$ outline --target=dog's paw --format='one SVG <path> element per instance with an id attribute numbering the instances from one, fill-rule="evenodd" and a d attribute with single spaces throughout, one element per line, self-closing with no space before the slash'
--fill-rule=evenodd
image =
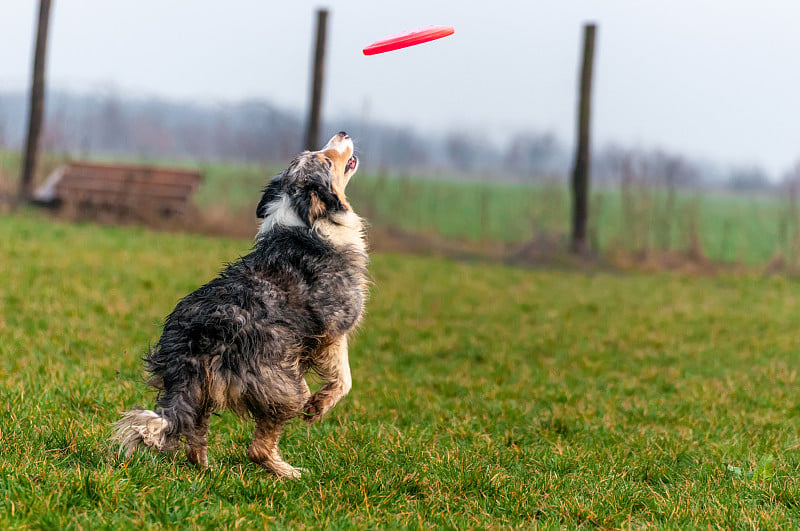
<path id="1" fill-rule="evenodd" d="M 300 479 L 304 475 L 308 475 L 309 471 L 308 469 L 299 467 L 293 467 L 291 471 L 283 477 L 290 479 Z"/>
<path id="2" fill-rule="evenodd" d="M 305 405 L 303 413 L 303 420 L 308 423 L 312 423 L 317 421 L 321 419 L 323 412 L 316 401 L 312 397 L 306 405 Z"/>
<path id="3" fill-rule="evenodd" d="M 279 479 L 288 479 L 293 480 L 300 479 L 303 475 L 307 475 L 309 472 L 307 468 L 294 467 L 284 462 L 277 463 L 262 465 L 271 470 L 272 473 Z"/>

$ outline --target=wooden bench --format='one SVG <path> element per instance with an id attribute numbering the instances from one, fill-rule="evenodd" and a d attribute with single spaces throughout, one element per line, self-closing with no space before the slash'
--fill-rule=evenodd
<path id="1" fill-rule="evenodd" d="M 132 164 L 72 162 L 55 170 L 33 196 L 38 203 L 63 207 L 80 215 L 111 214 L 121 219 L 136 219 L 149 222 L 155 218 L 168 218 L 186 213 L 191 204 L 191 195 L 199 186 L 202 180 L 202 174 L 196 170 Z"/>

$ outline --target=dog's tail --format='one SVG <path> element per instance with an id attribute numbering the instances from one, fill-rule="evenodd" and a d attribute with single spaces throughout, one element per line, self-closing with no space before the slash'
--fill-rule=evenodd
<path id="1" fill-rule="evenodd" d="M 115 432 L 111 438 L 121 446 L 119 452 L 127 458 L 140 446 L 152 448 L 160 452 L 170 451 L 177 447 L 182 431 L 182 424 L 172 408 L 167 408 L 157 411 L 138 409 L 133 409 L 125 413 L 121 419 L 114 424 Z"/>

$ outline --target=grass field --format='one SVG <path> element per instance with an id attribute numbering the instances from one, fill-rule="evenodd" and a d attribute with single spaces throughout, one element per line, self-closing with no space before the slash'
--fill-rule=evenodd
<path id="1" fill-rule="evenodd" d="M 298 481 L 278 481 L 246 460 L 251 426 L 227 413 L 211 421 L 209 471 L 190 469 L 182 455 L 139 454 L 122 461 L 106 440 L 118 412 L 133 405 L 152 405 L 153 396 L 142 383 L 140 355 L 159 334 L 159 324 L 178 299 L 248 248 L 249 242 L 104 227 L 51 224 L 29 215 L 0 217 L 0 512 L 0 528 L 237 527 L 468 527 L 545 526 L 795 528 L 800 524 L 800 405 L 797 388 L 800 282 L 782 277 L 582 274 L 554 271 L 535 271 L 390 255 L 374 256 L 374 284 L 367 318 L 351 349 L 354 389 L 319 425 L 290 424 L 281 444 L 287 461 L 312 471 Z"/>

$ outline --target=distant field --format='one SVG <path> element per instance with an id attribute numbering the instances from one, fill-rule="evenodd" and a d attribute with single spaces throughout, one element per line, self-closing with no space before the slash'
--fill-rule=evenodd
<path id="1" fill-rule="evenodd" d="M 624 202 L 620 190 L 615 188 L 595 188 L 591 202 L 590 237 L 594 246 L 604 253 L 614 249 L 635 252 L 654 249 L 684 251 L 690 247 L 698 248 L 710 259 L 729 263 L 764 264 L 780 255 L 797 265 L 800 261 L 800 219 L 787 200 L 771 196 L 753 197 L 720 193 L 679 191 L 671 207 L 663 190 L 636 188 Z M 424 233 L 475 241 L 519 243 L 538 236 L 565 240 L 569 230 L 570 200 L 566 183 L 533 184 L 485 183 L 405 177 L 384 177 L 360 173 L 351 184 L 348 193 L 355 208 L 377 228 L 398 228 L 411 233 Z M 267 179 L 282 169 L 224 164 L 204 165 L 205 181 L 196 198 L 199 205 L 249 224 L 260 191 Z M 6 179 L 16 180 L 18 155 L 0 152 L 0 173 L 5 169 Z M 44 159 L 43 170 L 54 167 L 59 159 Z"/>
<path id="2" fill-rule="evenodd" d="M 791 215 L 789 200 L 768 196 L 750 196 L 705 192 L 679 191 L 670 211 L 665 192 L 657 190 L 634 190 L 626 206 L 618 188 L 599 188 L 594 191 L 591 202 L 591 240 L 604 252 L 616 246 L 627 250 L 654 249 L 686 250 L 695 236 L 703 252 L 713 260 L 750 264 L 764 264 L 780 254 L 795 261 L 800 257 L 800 221 Z M 539 234 L 565 238 L 569 231 L 570 199 L 566 183 L 533 184 L 483 183 L 404 177 L 382 177 L 359 173 L 348 188 L 348 194 L 355 208 L 376 227 L 396 227 L 412 233 L 427 233 L 462 239 L 509 242 L 524 242 Z M 266 171 L 256 167 L 243 168 L 221 165 L 207 167 L 205 187 L 198 196 L 198 202 L 210 204 L 220 198 L 229 202 L 234 210 L 249 213 L 266 178 L 281 170 L 277 167 Z"/>
<path id="3" fill-rule="evenodd" d="M 221 264 L 247 251 L 250 242 L 87 225 L 52 224 L 33 217 L 0 217 L 0 528 L 242 527 L 317 528 L 453 527 L 462 528 L 534 527 L 724 527 L 797 528 L 800 524 L 800 405 L 797 388 L 800 282 L 778 277 L 584 274 L 524 270 L 391 255 L 374 256 L 374 284 L 367 318 L 351 349 L 354 389 L 323 422 L 310 427 L 298 421 L 290 425 L 282 442 L 286 459 L 311 471 L 299 481 L 278 481 L 246 460 L 252 426 L 227 414 L 211 420 L 209 471 L 196 471 L 181 456 L 138 454 L 129 461 L 120 460 L 106 440 L 120 410 L 153 402 L 153 394 L 142 384 L 140 355 L 159 334 L 159 324 L 179 298 L 215 274 Z"/>

